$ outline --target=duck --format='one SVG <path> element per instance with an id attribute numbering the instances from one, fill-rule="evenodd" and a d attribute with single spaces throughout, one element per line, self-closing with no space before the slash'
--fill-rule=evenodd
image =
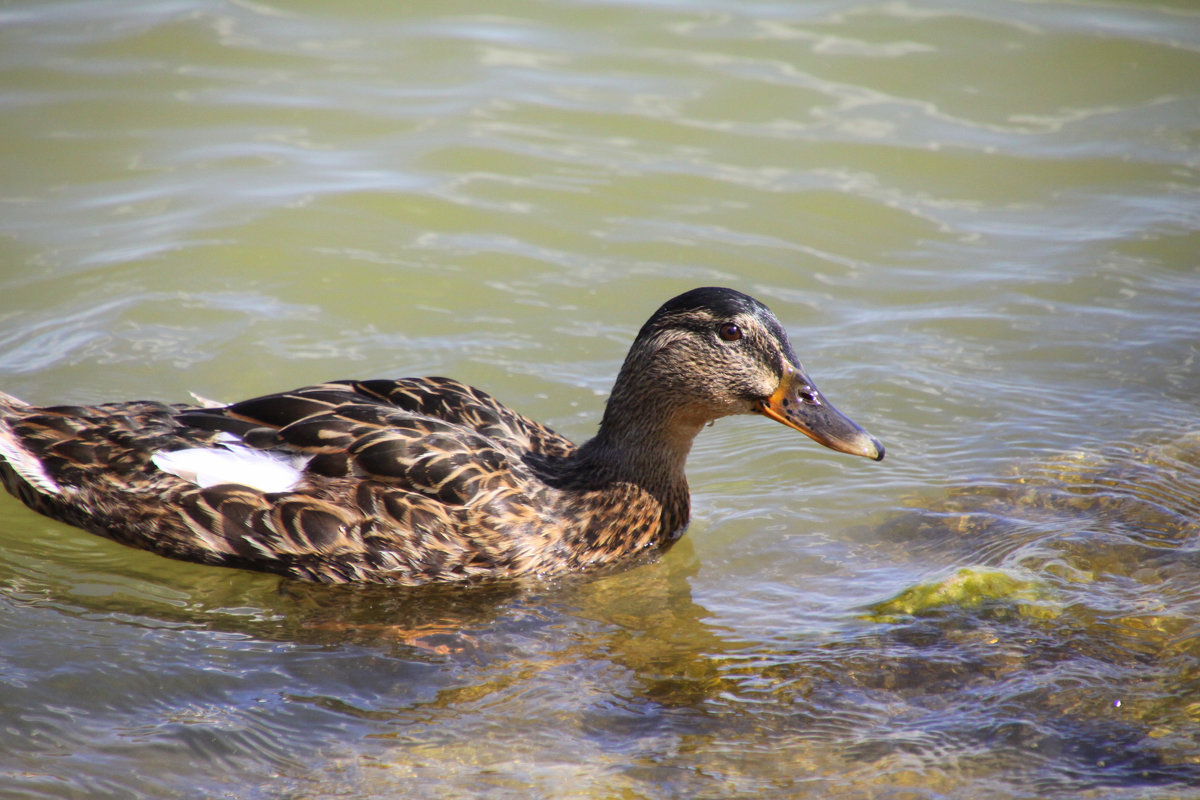
<path id="1" fill-rule="evenodd" d="M 684 466 L 697 433 L 718 418 L 739 414 L 760 414 L 842 453 L 883 460 L 884 445 L 828 402 L 803 369 L 779 320 L 762 302 L 732 288 L 702 287 L 678 295 L 659 307 L 638 332 L 617 376 L 594 437 L 579 445 L 472 386 L 444 377 L 338 380 L 227 404 L 143 401 L 37 407 L 0 392 L 0 478 L 7 490 L 37 512 L 124 544 L 185 561 L 259 571 L 321 583 L 383 583 L 404 586 L 556 576 L 620 564 L 665 551 L 682 535 L 690 519 L 690 497 Z"/>

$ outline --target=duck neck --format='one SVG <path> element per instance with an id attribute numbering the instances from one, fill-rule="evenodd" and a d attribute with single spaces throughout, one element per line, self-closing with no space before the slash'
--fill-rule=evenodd
<path id="1" fill-rule="evenodd" d="M 607 406 L 597 435 L 579 447 L 574 456 L 572 473 L 596 487 L 620 483 L 636 485 L 654 497 L 662 507 L 661 534 L 672 537 L 681 532 L 689 518 L 690 497 L 685 472 L 686 461 L 695 437 L 707 421 L 644 393 L 638 393 L 636 404 L 627 403 L 627 395 L 615 391 Z"/>
<path id="2" fill-rule="evenodd" d="M 704 423 L 688 424 L 681 420 L 651 421 L 641 414 L 627 415 L 613 412 L 610 404 L 596 436 L 581 446 L 578 452 L 579 461 L 606 477 L 636 484 L 655 494 L 657 490 L 681 487 L 686 491 L 685 465 L 694 439 Z"/>

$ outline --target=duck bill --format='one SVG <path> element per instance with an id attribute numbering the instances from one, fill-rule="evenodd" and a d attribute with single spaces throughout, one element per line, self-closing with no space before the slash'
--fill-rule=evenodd
<path id="1" fill-rule="evenodd" d="M 802 371 L 789 366 L 777 389 L 768 398 L 758 401 L 756 410 L 768 417 L 803 433 L 822 445 L 839 452 L 866 457 L 878 461 L 883 459 L 885 452 L 884 445 L 827 402 Z"/>

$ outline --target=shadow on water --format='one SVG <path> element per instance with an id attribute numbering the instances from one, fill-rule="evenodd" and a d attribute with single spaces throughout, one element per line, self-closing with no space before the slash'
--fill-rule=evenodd
<path id="1" fill-rule="evenodd" d="M 268 769 L 302 794 L 394 790 L 413 781 L 474 792 L 509 774 L 514 792 L 548 770 L 600 797 L 613 790 L 637 797 L 703 793 L 718 785 L 728 797 L 784 791 L 792 796 L 903 785 L 979 797 L 1149 791 L 1200 783 L 1200 435 L 1063 457 L 948 493 L 869 532 L 879 558 L 925 564 L 929 580 L 892 599 L 848 613 L 837 629 L 784 641 L 750 641 L 716 624 L 690 591 L 697 565 L 686 539 L 668 558 L 612 574 L 549 583 L 413 590 L 312 585 L 136 555 L 124 573 L 112 565 L 128 552 L 51 523 L 35 523 L 59 546 L 27 560 L 5 521 L 4 603 L 52 609 L 56 616 L 114 623 L 95 642 L 72 630 L 10 635 L 30 656 L 6 655 L 7 695 L 11 724 L 0 740 L 30 768 L 42 744 L 92 751 L 117 764 L 146 766 L 138 741 L 229 770 L 232 784 Z M 37 705 L 88 688 L 93 698 L 71 695 L 78 737 Z M 76 661 L 67 674 L 34 662 L 62 657 L 46 639 L 62 634 Z M 107 784 L 149 794 L 178 787 L 166 778 L 123 784 L 115 766 Z"/>

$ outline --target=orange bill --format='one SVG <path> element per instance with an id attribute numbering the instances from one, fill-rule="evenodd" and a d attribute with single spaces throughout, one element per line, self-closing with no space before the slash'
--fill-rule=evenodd
<path id="1" fill-rule="evenodd" d="M 830 449 L 879 461 L 883 459 L 886 450 L 882 444 L 849 418 L 830 405 L 802 371 L 789 365 L 777 389 L 768 397 L 758 402 L 757 411 L 781 423 L 797 430 Z"/>

